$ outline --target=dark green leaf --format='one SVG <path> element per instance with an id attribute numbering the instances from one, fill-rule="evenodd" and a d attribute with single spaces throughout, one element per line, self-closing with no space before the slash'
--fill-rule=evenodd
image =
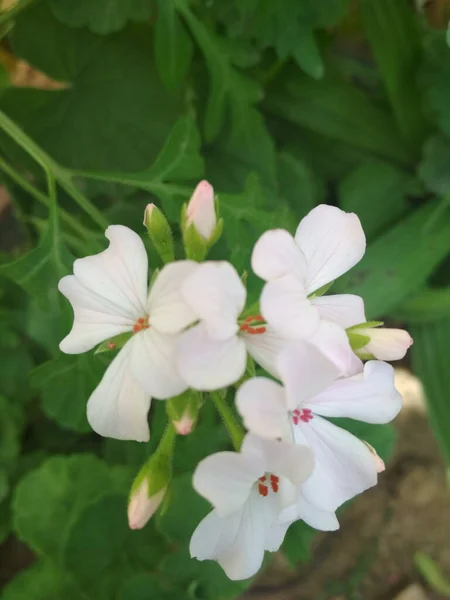
<path id="1" fill-rule="evenodd" d="M 1 107 L 39 144 L 57 161 L 73 169 L 138 171 L 147 167 L 157 156 L 172 126 L 182 109 L 182 88 L 170 94 L 165 90 L 157 75 L 152 59 L 152 41 L 147 28 L 137 26 L 105 38 L 93 34 L 85 29 L 75 30 L 61 24 L 50 13 L 46 3 L 37 3 L 21 15 L 14 29 L 13 42 L 16 53 L 55 79 L 69 83 L 68 88 L 60 91 L 43 91 L 20 89 L 9 90 L 2 96 Z M 47 39 L 47 44 L 41 44 L 39 39 Z"/>
<path id="2" fill-rule="evenodd" d="M 147 573 L 139 573 L 126 581 L 119 593 L 117 600 L 172 600 L 176 599 L 183 600 L 187 597 L 182 589 L 176 588 L 167 583 L 164 583 L 154 575 Z M 169 583 L 173 581 L 173 573 L 167 578 Z"/>
<path id="3" fill-rule="evenodd" d="M 404 215 L 408 207 L 406 195 L 411 182 L 410 175 L 390 164 L 378 161 L 365 163 L 356 169 L 340 182 L 339 189 L 340 206 L 344 211 L 356 213 L 360 219 L 365 233 L 368 240 L 373 239 L 397 221 Z"/>
<path id="4" fill-rule="evenodd" d="M 28 569 L 22 571 L 7 585 L 2 594 L 2 600 L 84 600 L 82 594 L 78 592 L 74 584 L 68 575 L 59 569 L 49 561 L 43 560 L 36 563 Z"/>
<path id="5" fill-rule="evenodd" d="M 298 221 L 323 200 L 325 192 L 322 181 L 317 178 L 305 162 L 295 157 L 291 154 L 287 152 L 281 152 L 278 157 L 278 168 L 279 188 L 284 198 L 286 198 Z"/>
<path id="6" fill-rule="evenodd" d="M 105 35 L 119 30 L 123 28 L 129 20 L 142 21 L 148 20 L 154 12 L 155 8 L 155 0 L 97 0 L 93 2 L 90 0 L 50 0 L 50 5 L 53 12 L 56 17 L 65 24 L 71 27 L 82 27 L 86 26 L 95 33 Z"/>
<path id="7" fill-rule="evenodd" d="M 325 68 L 317 41 L 316 37 L 313 32 L 304 32 L 297 40 L 292 53 L 295 60 L 301 69 L 308 75 L 315 79 L 319 79 L 323 76 Z"/>
<path id="8" fill-rule="evenodd" d="M 439 134 L 429 139 L 424 146 L 422 160 L 419 166 L 419 176 L 429 190 L 440 195 L 448 195 L 450 192 L 450 172 L 448 167 L 450 159 L 450 140 L 444 136 Z"/>
<path id="9" fill-rule="evenodd" d="M 24 426 L 24 416 L 22 407 L 16 403 L 8 401 L 5 397 L 0 396 L 0 469 L 4 469 L 4 472 L 9 472 L 14 468 L 20 451 L 22 430 Z"/>
<path id="10" fill-rule="evenodd" d="M 188 72 L 192 58 L 193 50 L 193 45 L 191 39 L 187 33 L 184 26 L 177 13 L 175 5 L 175 0 L 158 0 L 158 15 L 155 26 L 155 35 L 154 39 L 155 47 L 155 60 L 159 75 L 162 80 L 168 88 L 174 88 L 182 82 Z"/>
<path id="11" fill-rule="evenodd" d="M 86 416 L 86 404 L 89 397 L 100 381 L 106 367 L 105 361 L 96 356 L 88 355 L 61 355 L 57 358 L 41 364 L 31 374 L 31 384 L 41 392 L 42 404 L 45 414 L 64 428 L 83 433 L 91 431 Z"/>
<path id="12" fill-rule="evenodd" d="M 293 568 L 300 562 L 304 562 L 310 560 L 311 556 L 311 548 L 310 548 L 313 538 L 317 535 L 317 531 L 308 526 L 304 521 L 297 521 L 290 526 L 286 534 L 286 536 L 281 549 Z"/>
<path id="13" fill-rule="evenodd" d="M 422 324 L 440 321 L 443 319 L 450 318 L 450 286 L 443 288 L 432 288 L 423 290 L 416 295 L 402 303 L 395 315 L 400 320 L 409 324 L 416 323 Z"/>

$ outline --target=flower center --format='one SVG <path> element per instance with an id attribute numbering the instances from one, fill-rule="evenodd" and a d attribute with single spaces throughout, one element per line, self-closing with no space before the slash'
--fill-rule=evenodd
<path id="1" fill-rule="evenodd" d="M 141 331 L 150 327 L 149 322 L 149 318 L 150 317 L 146 316 L 137 319 L 133 327 L 133 333 L 137 333 Z"/>
<path id="2" fill-rule="evenodd" d="M 240 331 L 250 334 L 262 334 L 266 332 L 266 326 L 254 326 L 258 323 L 264 322 L 264 318 L 260 315 L 256 315 L 254 316 L 249 316 L 245 319 L 243 324 L 240 325 Z"/>
<path id="3" fill-rule="evenodd" d="M 275 493 L 277 493 L 279 488 L 279 477 L 275 475 L 271 474 L 266 474 L 259 478 L 258 488 L 259 494 L 263 497 L 267 497 L 269 493 L 269 490 L 271 490 Z"/>
<path id="4" fill-rule="evenodd" d="M 301 421 L 307 423 L 314 418 L 311 409 L 305 408 L 307 409 L 295 409 L 292 413 L 292 420 L 295 426 Z"/>

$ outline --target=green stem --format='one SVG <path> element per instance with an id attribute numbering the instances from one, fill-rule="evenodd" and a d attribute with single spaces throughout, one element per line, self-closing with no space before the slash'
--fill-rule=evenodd
<path id="1" fill-rule="evenodd" d="M 6 23 L 12 19 L 16 16 L 23 10 L 31 4 L 37 0 L 20 0 L 8 10 L 0 12 L 0 25 Z"/>
<path id="2" fill-rule="evenodd" d="M 245 434 L 244 430 L 231 409 L 229 405 L 219 392 L 211 392 L 212 399 L 230 436 L 231 440 L 236 451 L 239 451 Z"/>
<path id="3" fill-rule="evenodd" d="M 51 204 L 49 199 L 46 195 L 36 188 L 23 177 L 10 165 L 0 157 L 0 170 L 10 177 L 14 182 L 33 197 L 39 202 L 48 208 L 50 208 Z M 93 233 L 91 230 L 87 229 L 68 213 L 63 209 L 59 207 L 60 218 L 65 224 L 73 230 L 73 232 L 86 239 L 92 239 Z"/>
<path id="4" fill-rule="evenodd" d="M 47 176 L 47 181 L 50 182 L 50 176 L 54 178 L 61 186 L 90 217 L 96 223 L 104 230 L 109 224 L 101 212 L 93 205 L 89 199 L 76 188 L 72 181 L 72 175 L 70 171 L 58 164 L 43 150 L 18 126 L 0 109 L 0 128 L 4 131 L 34 159 L 43 169 Z"/>
<path id="5" fill-rule="evenodd" d="M 162 454 L 166 456 L 172 456 L 174 443 L 176 436 L 176 432 L 174 426 L 169 422 L 161 438 L 159 444 L 157 448 L 156 453 Z"/>

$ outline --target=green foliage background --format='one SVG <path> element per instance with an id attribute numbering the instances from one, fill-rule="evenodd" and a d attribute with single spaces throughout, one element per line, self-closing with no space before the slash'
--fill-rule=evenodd
<path id="1" fill-rule="evenodd" d="M 0 543 L 14 534 L 34 551 L 37 560 L 6 585 L 1 600 L 84 600 L 211 599 L 234 598 L 249 584 L 229 582 L 216 564 L 190 561 L 186 547 L 191 533 L 209 506 L 191 490 L 190 475 L 201 457 L 230 445 L 211 406 L 206 405 L 195 435 L 176 441 L 175 476 L 168 504 L 144 530 L 131 533 L 126 524 L 127 493 L 133 477 L 158 440 L 165 423 L 164 405 L 157 402 L 152 415 L 152 440 L 149 445 L 101 439 L 89 430 L 84 408 L 108 361 L 103 355 L 63 356 L 57 345 L 70 326 L 71 309 L 55 288 L 59 278 L 70 271 L 73 259 L 105 248 L 104 229 L 109 223 L 122 223 L 140 231 L 145 204 L 157 202 L 177 230 L 180 209 L 201 177 L 210 180 L 218 193 L 226 231 L 211 256 L 229 258 L 239 270 L 248 269 L 252 243 L 269 227 L 285 227 L 293 231 L 300 220 L 316 203 L 327 202 L 359 214 L 369 241 L 366 257 L 332 289 L 357 293 L 365 298 L 368 318 L 383 318 L 409 327 L 415 339 L 411 364 L 428 391 L 431 422 L 446 457 L 450 461 L 449 401 L 450 377 L 446 356 L 450 330 L 450 51 L 443 31 L 431 30 L 406 0 L 281 0 L 21 0 L 10 12 L 0 14 L 2 52 L 24 60 L 64 86 L 57 90 L 12 87 L 6 68 L 0 70 L 0 179 L 14 202 L 13 230 L 6 223 L 1 265 L 0 349 Z M 372 444 L 386 459 L 393 446 L 392 429 L 346 421 L 344 425 Z M 312 531 L 301 523 L 290 530 L 283 549 L 292 565 L 307 558 Z M 250 298 L 256 299 L 260 284 L 250 275 L 248 282 Z M 153 268 L 160 265 L 149 247 Z"/>

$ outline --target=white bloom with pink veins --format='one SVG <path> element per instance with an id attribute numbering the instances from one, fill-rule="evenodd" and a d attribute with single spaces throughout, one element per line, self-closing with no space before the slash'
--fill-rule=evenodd
<path id="1" fill-rule="evenodd" d="M 389 364 L 378 361 L 370 361 L 365 364 L 362 372 L 349 378 L 337 379 L 340 371 L 316 349 L 306 342 L 301 341 L 284 350 L 279 356 L 278 367 L 284 386 L 263 377 L 252 378 L 241 386 L 236 395 L 237 406 L 246 426 L 250 431 L 269 439 L 279 438 L 308 446 L 314 454 L 315 466 L 313 473 L 302 487 L 302 501 L 326 511 L 334 511 L 346 501 L 377 483 L 377 472 L 382 470 L 379 458 L 371 447 L 345 430 L 328 421 L 325 417 L 345 417 L 372 423 L 386 423 L 392 420 L 401 409 L 402 399 L 394 385 L 394 370 Z"/>
<path id="2" fill-rule="evenodd" d="M 214 510 L 203 519 L 194 532 L 190 544 L 191 556 L 200 560 L 217 560 L 231 580 L 248 579 L 260 569 L 265 551 L 278 551 L 290 523 L 284 517 L 295 505 L 301 486 L 311 473 L 313 468 L 312 454 L 308 448 L 277 441 L 269 441 L 250 433 L 244 439 L 240 453 L 232 452 L 221 452 L 209 456 L 199 463 L 193 477 L 194 488 L 213 505 Z"/>
<path id="3" fill-rule="evenodd" d="M 203 180 L 196 187 L 191 197 L 186 209 L 186 227 L 193 225 L 202 238 L 203 237 L 208 242 L 213 235 L 217 225 L 217 221 L 214 198 L 214 189 L 208 181 Z"/>
<path id="4" fill-rule="evenodd" d="M 252 267 L 254 272 L 266 282 L 260 300 L 262 314 L 268 323 L 280 334 L 295 339 L 306 339 L 316 333 L 321 319 L 329 321 L 331 316 L 338 315 L 341 321 L 352 320 L 353 313 L 359 302 L 359 297 L 351 295 L 333 295 L 314 298 L 309 298 L 314 292 L 333 281 L 358 263 L 364 254 L 366 245 L 365 236 L 358 217 L 352 213 L 347 213 L 333 206 L 318 205 L 300 222 L 294 238 L 287 230 L 277 229 L 265 232 L 256 243 L 252 255 Z"/>
<path id="5" fill-rule="evenodd" d="M 181 296 L 196 316 L 199 322 L 181 335 L 178 342 L 177 363 L 180 374 L 192 388 L 206 391 L 218 389 L 231 385 L 241 378 L 245 371 L 247 359 L 247 352 L 267 371 L 275 375 L 275 358 L 287 342 L 283 337 L 275 333 L 271 327 L 261 323 L 262 317 L 258 315 L 248 317 L 239 321 L 239 316 L 245 307 L 246 290 L 236 270 L 230 263 L 223 261 L 206 261 L 198 266 L 197 270 L 188 276 L 181 287 Z M 344 342 L 348 344 L 344 333 Z"/>
<path id="6" fill-rule="evenodd" d="M 166 265 L 160 272 L 148 292 L 148 268 L 147 255 L 141 238 L 129 228 L 119 225 L 109 226 L 105 233 L 110 242 L 109 248 L 99 254 L 76 260 L 74 264 L 74 274 L 62 278 L 58 287 L 71 303 L 74 311 L 74 323 L 71 331 L 61 342 L 60 347 L 63 352 L 73 354 L 89 351 L 101 342 L 127 332 L 133 334 L 110 364 L 100 383 L 89 398 L 87 410 L 89 422 L 94 430 L 101 435 L 121 439 L 147 441 L 149 437 L 147 415 L 152 397 L 164 399 L 180 394 L 188 387 L 177 371 L 174 356 L 177 334 L 195 320 L 196 316 L 180 295 L 180 288 L 187 276 L 194 272 L 198 265 L 192 261 L 180 261 Z"/>

